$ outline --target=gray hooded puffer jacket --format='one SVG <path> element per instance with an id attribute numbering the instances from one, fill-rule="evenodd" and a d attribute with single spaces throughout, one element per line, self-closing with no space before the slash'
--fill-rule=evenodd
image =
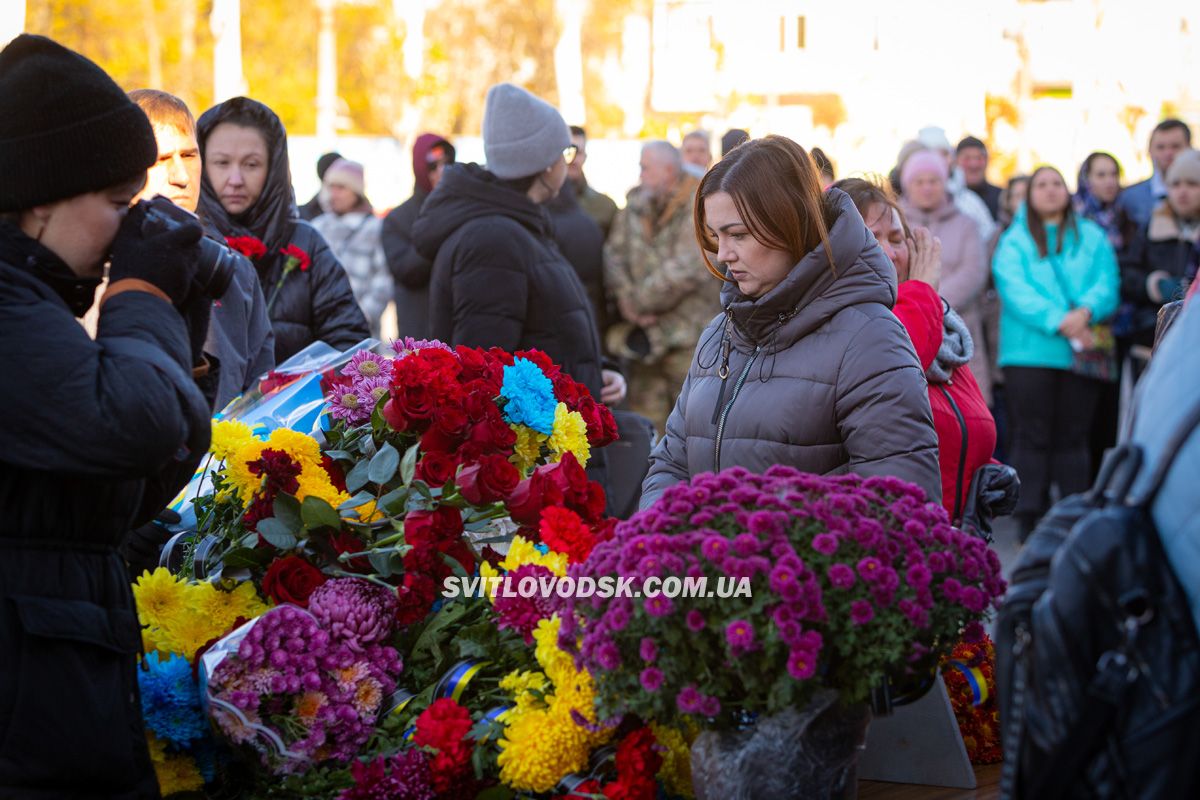
<path id="1" fill-rule="evenodd" d="M 831 189 L 827 199 L 836 211 L 829 235 L 837 271 L 831 271 L 823 246 L 807 254 L 778 286 L 758 300 L 748 299 L 730 282 L 722 290 L 723 313 L 705 328 L 665 434 L 653 452 L 640 503 L 646 509 L 669 486 L 699 474 L 739 465 L 758 473 L 777 463 L 818 474 L 891 475 L 921 486 L 933 502 L 941 499 L 937 441 L 923 373 L 905 330 L 891 312 L 898 286 L 893 268 L 845 192 Z"/>

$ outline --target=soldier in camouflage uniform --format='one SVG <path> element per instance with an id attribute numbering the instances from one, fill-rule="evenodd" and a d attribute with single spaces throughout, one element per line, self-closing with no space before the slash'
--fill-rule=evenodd
<path id="1" fill-rule="evenodd" d="M 652 420 L 661 435 L 686 375 L 699 335 L 719 311 L 719 287 L 707 270 L 694 234 L 693 207 L 698 180 L 684 172 L 679 151 L 667 142 L 649 142 L 643 149 L 641 160 L 641 184 L 629 193 L 626 208 L 618 212 L 604 252 L 605 281 L 624 321 L 611 327 L 606 338 L 610 353 L 627 359 L 630 409 Z"/>

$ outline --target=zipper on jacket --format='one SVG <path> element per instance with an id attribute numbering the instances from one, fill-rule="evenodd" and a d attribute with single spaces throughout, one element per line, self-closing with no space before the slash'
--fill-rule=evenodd
<path id="1" fill-rule="evenodd" d="M 717 399 L 715 403 L 711 423 L 714 426 L 718 424 L 720 412 L 723 405 L 729 372 L 729 362 L 731 347 L 731 340 L 726 336 L 722 341 L 720 347 L 720 364 L 718 372 L 721 382 Z"/>
<path id="2" fill-rule="evenodd" d="M 736 400 L 751 368 L 758 356 L 762 346 L 758 346 L 750 357 L 735 384 L 729 400 L 720 413 L 714 446 L 714 472 L 719 471 L 722 441 L 725 425 L 729 411 Z"/>
<path id="3" fill-rule="evenodd" d="M 963 414 L 944 385 L 939 384 L 938 387 L 950 405 L 959 423 L 962 436 L 962 444 L 960 452 L 955 489 L 954 513 L 952 519 L 952 524 L 957 525 L 961 524 L 962 501 L 962 489 L 965 472 L 968 444 L 968 429 Z"/>

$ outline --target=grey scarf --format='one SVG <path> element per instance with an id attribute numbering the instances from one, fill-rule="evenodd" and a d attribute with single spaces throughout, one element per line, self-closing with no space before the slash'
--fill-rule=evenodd
<path id="1" fill-rule="evenodd" d="M 944 313 L 943 317 L 944 331 L 943 341 L 935 359 L 926 371 L 926 376 L 929 381 L 937 383 L 948 383 L 954 370 L 969 363 L 974 353 L 974 345 L 967 326 L 960 316 L 943 300 Z"/>

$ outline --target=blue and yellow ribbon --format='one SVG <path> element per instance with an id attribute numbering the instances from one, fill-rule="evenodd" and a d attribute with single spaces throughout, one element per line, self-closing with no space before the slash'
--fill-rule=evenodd
<path id="1" fill-rule="evenodd" d="M 449 698 L 458 703 L 468 683 L 486 666 L 491 663 L 487 661 L 476 661 L 468 659 L 460 662 L 452 667 L 441 678 L 435 690 L 435 698 Z"/>
<path id="2" fill-rule="evenodd" d="M 989 697 L 989 693 L 986 680 L 982 670 L 978 667 L 971 667 L 959 660 L 949 660 L 946 665 L 956 669 L 962 674 L 971 690 L 973 696 L 972 705 L 981 706 Z"/>

